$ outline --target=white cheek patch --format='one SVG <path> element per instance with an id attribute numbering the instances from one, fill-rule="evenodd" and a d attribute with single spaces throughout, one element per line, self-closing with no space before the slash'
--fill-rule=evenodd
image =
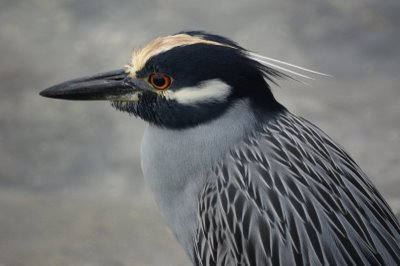
<path id="1" fill-rule="evenodd" d="M 231 87 L 220 79 L 211 79 L 213 80 L 208 80 L 201 83 L 196 87 L 192 87 L 182 88 L 176 91 L 167 91 L 165 94 L 166 98 L 173 99 L 182 104 L 192 104 L 208 102 L 223 101 L 228 97 L 231 91 Z"/>

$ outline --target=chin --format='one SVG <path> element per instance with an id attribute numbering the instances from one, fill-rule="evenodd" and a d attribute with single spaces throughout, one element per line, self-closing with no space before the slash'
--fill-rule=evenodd
<path id="1" fill-rule="evenodd" d="M 119 111 L 128 113 L 132 115 L 137 115 L 138 102 L 136 101 L 111 101 L 111 106 L 117 110 Z"/>

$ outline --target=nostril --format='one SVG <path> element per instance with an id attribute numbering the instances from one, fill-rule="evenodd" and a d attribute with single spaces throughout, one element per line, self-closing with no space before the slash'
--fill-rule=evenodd
<path id="1" fill-rule="evenodd" d="M 131 78 L 128 76 L 126 76 L 123 80 L 122 84 L 124 85 L 122 86 L 135 87 L 137 86 L 134 86 L 134 82 L 133 82 L 132 78 Z"/>

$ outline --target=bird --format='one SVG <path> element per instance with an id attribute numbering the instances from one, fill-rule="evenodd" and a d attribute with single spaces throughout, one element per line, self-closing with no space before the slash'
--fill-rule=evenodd
<path id="1" fill-rule="evenodd" d="M 183 31 L 175 34 L 159 37 L 134 50 L 130 63 L 120 69 L 63 82 L 40 92 L 43 97 L 68 100 L 101 100 L 110 102 L 115 109 L 147 121 L 141 147 L 141 164 L 145 182 L 153 194 L 164 219 L 194 265 L 400 265 L 400 225 L 390 207 L 370 179 L 344 149 L 319 128 L 307 120 L 291 112 L 274 97 L 271 87 L 282 79 L 302 80 L 325 74 L 253 52 L 242 47 L 227 37 L 202 31 Z"/>

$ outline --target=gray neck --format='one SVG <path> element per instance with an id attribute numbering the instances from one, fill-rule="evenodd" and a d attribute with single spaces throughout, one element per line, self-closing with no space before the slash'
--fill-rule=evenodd
<path id="1" fill-rule="evenodd" d="M 192 128 L 183 130 L 172 130 L 148 125 L 143 138 L 141 152 L 142 168 L 145 180 L 154 194 L 157 203 L 165 220 L 190 257 L 193 258 L 193 244 L 197 223 L 196 217 L 198 197 L 206 181 L 206 172 L 219 160 L 226 155 L 231 148 L 245 137 L 250 131 L 254 129 L 256 120 L 247 101 L 239 101 L 220 117 L 212 122 Z"/>

